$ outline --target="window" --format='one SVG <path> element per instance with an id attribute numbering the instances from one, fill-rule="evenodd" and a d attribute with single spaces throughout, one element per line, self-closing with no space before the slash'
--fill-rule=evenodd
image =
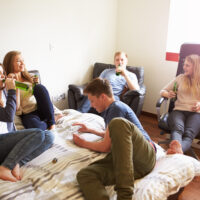
<path id="1" fill-rule="evenodd" d="M 200 6 L 200 0 L 170 0 L 170 10 L 169 15 L 168 34 L 167 43 L 166 56 L 166 60 L 177 61 L 178 61 L 179 55 L 180 46 L 184 43 L 200 43 L 200 10 L 199 12 Z"/>

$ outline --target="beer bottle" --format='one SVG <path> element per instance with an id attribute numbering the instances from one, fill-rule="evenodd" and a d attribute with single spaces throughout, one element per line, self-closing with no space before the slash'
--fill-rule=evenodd
<path id="1" fill-rule="evenodd" d="M 121 73 L 122 72 L 116 72 L 116 74 L 118 77 Z M 119 64 L 118 69 L 120 66 Z"/>
<path id="2" fill-rule="evenodd" d="M 28 91 L 30 87 L 28 84 L 17 81 L 15 81 L 15 84 L 16 88 L 20 89 L 21 90 Z M 4 80 L 1 81 L 5 82 L 5 78 Z"/>
<path id="3" fill-rule="evenodd" d="M 20 89 L 21 90 L 28 91 L 30 86 L 28 84 L 17 81 L 15 81 L 15 84 L 16 88 Z"/>
<path id="4" fill-rule="evenodd" d="M 173 90 L 176 94 L 176 95 L 173 99 L 172 97 L 172 101 L 176 101 L 177 100 L 177 82 L 175 82 L 173 88 Z"/>

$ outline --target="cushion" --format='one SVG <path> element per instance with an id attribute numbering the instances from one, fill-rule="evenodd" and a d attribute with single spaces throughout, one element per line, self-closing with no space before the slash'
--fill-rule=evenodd
<path id="1" fill-rule="evenodd" d="M 161 156 L 157 160 L 155 167 L 152 172 L 143 178 L 135 181 L 134 194 L 133 200 L 150 200 L 148 199 L 155 200 L 166 200 L 168 196 L 177 193 L 180 188 L 185 186 L 196 176 L 200 176 L 200 162 L 193 158 L 185 155 L 177 154 L 167 155 Z"/>

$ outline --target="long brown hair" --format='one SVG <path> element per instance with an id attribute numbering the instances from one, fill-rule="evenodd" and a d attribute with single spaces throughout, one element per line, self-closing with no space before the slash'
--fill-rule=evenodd
<path id="1" fill-rule="evenodd" d="M 196 97 L 200 97 L 200 56 L 195 54 L 193 54 L 188 56 L 184 59 L 186 60 L 193 65 L 193 72 L 192 76 L 184 76 L 183 87 L 184 88 L 187 90 L 191 90 L 193 95 Z"/>
<path id="2" fill-rule="evenodd" d="M 19 51 L 11 51 L 7 53 L 4 58 L 3 63 L 3 67 L 6 73 L 6 75 L 11 74 L 9 73 L 14 73 L 14 68 L 13 64 L 15 56 L 19 55 L 22 53 Z M 33 83 L 33 81 L 30 74 L 29 73 L 26 68 L 26 66 L 23 72 L 21 72 L 22 77 L 26 80 L 32 83 Z"/>

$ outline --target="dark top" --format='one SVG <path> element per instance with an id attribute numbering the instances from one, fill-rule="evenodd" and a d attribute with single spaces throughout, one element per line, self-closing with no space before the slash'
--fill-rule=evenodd
<path id="1" fill-rule="evenodd" d="M 6 102 L 6 106 L 5 107 L 1 107 L 0 105 L 0 122 L 7 122 L 7 125 L 8 131 L 12 131 L 15 130 L 14 123 L 13 123 L 16 111 L 16 90 L 15 90 L 11 89 L 13 90 L 8 90 L 7 94 L 5 90 L 4 89 L 3 93 L 5 96 L 7 100 Z"/>
<path id="2" fill-rule="evenodd" d="M 112 119 L 117 117 L 121 117 L 124 118 L 128 120 L 137 126 L 147 140 L 152 142 L 148 134 L 144 129 L 141 124 L 139 120 L 132 109 L 126 104 L 120 101 L 114 101 L 105 111 L 101 113 L 101 115 L 104 119 L 106 126 L 107 126 Z"/>

